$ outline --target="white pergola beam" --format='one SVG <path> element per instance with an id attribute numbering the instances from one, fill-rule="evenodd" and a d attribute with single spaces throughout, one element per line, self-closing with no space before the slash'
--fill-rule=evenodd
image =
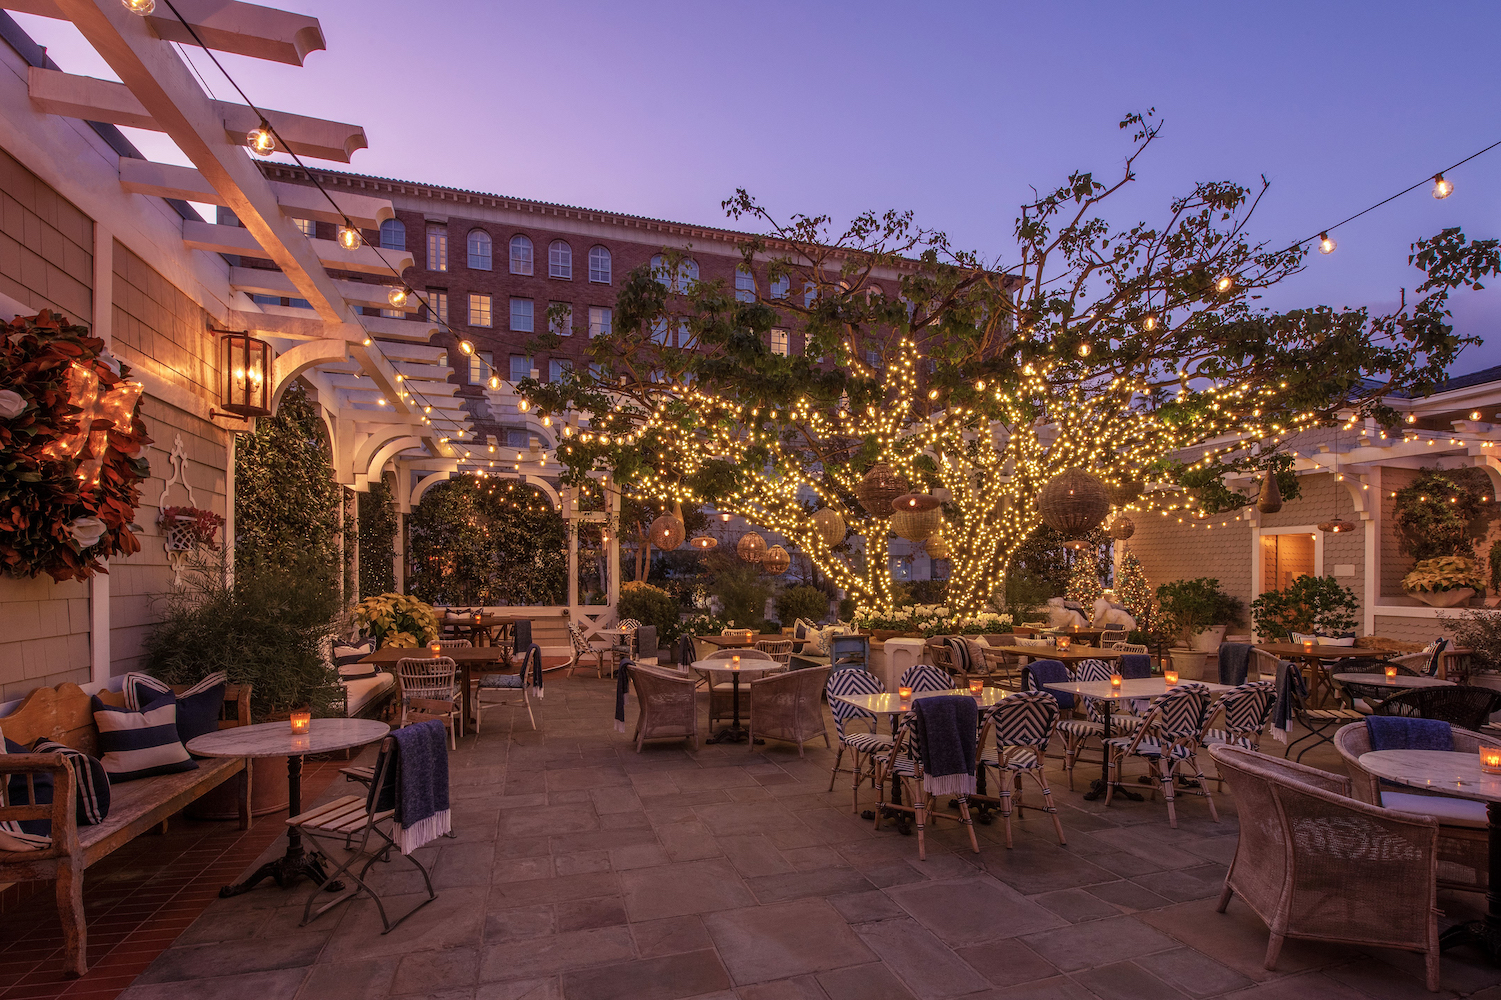
<path id="1" fill-rule="evenodd" d="M 393 278 L 413 264 L 411 253 L 388 250 L 384 252 L 390 263 L 380 257 L 373 248 L 363 245 L 353 250 L 347 250 L 335 241 L 309 238 L 309 242 L 324 265 L 336 269 Z M 246 228 L 184 219 L 182 226 L 184 243 L 190 248 L 212 252 L 260 257 L 267 254 Z"/>
<path id="2" fill-rule="evenodd" d="M 31 101 L 42 111 L 63 116 L 164 132 L 174 132 L 145 101 L 133 85 L 74 75 L 38 67 L 28 67 L 28 84 Z M 353 152 L 368 145 L 362 127 L 278 111 L 265 110 L 266 118 L 290 150 L 301 155 L 348 163 Z M 247 146 L 247 133 L 259 125 L 259 118 L 249 106 L 205 99 L 228 142 Z M 87 0 L 57 0 L 64 8 L 82 4 Z M 144 40 L 160 46 L 165 43 L 153 38 Z"/>
<path id="3" fill-rule="evenodd" d="M 306 298 L 290 274 L 262 268 L 232 267 L 230 271 L 230 286 L 243 291 L 269 295 Z M 391 308 L 386 298 L 387 285 L 338 280 L 327 278 L 332 293 L 352 305 L 385 308 Z M 298 232 L 297 237 L 304 245 L 310 242 Z M 362 340 L 365 328 L 361 324 Z M 355 317 L 363 320 L 369 317 Z"/>
<path id="4" fill-rule="evenodd" d="M 342 191 L 329 192 L 338 207 L 337 211 L 315 186 L 271 181 L 270 185 L 284 213 L 290 217 L 340 224 L 345 216 L 355 225 L 363 229 L 378 229 L 381 223 L 394 217 L 394 208 L 389 200 Z M 131 193 L 220 205 L 225 203 L 199 171 L 192 167 L 122 157 L 119 166 L 122 188 Z"/>

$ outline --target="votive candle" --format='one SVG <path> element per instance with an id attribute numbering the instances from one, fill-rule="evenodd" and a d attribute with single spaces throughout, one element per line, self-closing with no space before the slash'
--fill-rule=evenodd
<path id="1" fill-rule="evenodd" d="M 1163 676 L 1167 685 L 1176 685 L 1179 680 L 1179 674 L 1177 670 L 1168 669 L 1164 671 Z"/>
<path id="2" fill-rule="evenodd" d="M 983 691 L 984 684 L 983 680 L 974 679 L 969 681 L 969 689 L 972 695 L 979 696 Z"/>
<path id="3" fill-rule="evenodd" d="M 1312 652 L 1315 645 L 1313 639 L 1302 639 L 1302 645 L 1305 652 Z"/>
<path id="4" fill-rule="evenodd" d="M 428 650 L 433 657 L 441 656 L 443 646 L 437 641 L 433 641 L 428 646 Z"/>
<path id="5" fill-rule="evenodd" d="M 311 719 L 311 715 L 310 711 L 295 711 L 290 714 L 290 724 L 291 732 L 295 734 L 306 734 L 310 732 Z"/>
<path id="6" fill-rule="evenodd" d="M 1501 748 L 1482 745 L 1479 749 L 1480 766 L 1482 771 L 1489 773 L 1501 773 Z"/>
<path id="7" fill-rule="evenodd" d="M 1123 678 L 1121 674 L 1117 673 L 1113 673 L 1110 677 L 1110 682 L 1112 689 L 1120 689 L 1123 682 Z"/>
<path id="8" fill-rule="evenodd" d="M 1394 666 L 1386 666 L 1384 669 L 1385 677 L 1388 683 L 1393 683 L 1397 676 L 1397 668 Z"/>
<path id="9" fill-rule="evenodd" d="M 741 663 L 741 657 L 738 653 L 731 657 L 732 669 L 736 670 L 740 669 Z"/>
<path id="10" fill-rule="evenodd" d="M 902 701 L 906 701 L 910 699 L 913 692 L 911 687 L 898 687 L 898 693 L 899 697 Z"/>
<path id="11" fill-rule="evenodd" d="M 1071 637 L 1067 636 L 1056 636 L 1055 647 L 1061 651 L 1067 651 L 1071 644 Z"/>

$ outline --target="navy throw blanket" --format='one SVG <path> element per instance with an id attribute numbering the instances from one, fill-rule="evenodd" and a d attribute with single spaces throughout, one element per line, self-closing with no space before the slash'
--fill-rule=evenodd
<path id="1" fill-rule="evenodd" d="M 446 728 L 440 720 L 431 720 L 392 731 L 394 757 L 382 789 L 372 788 L 370 794 L 371 812 L 395 809 L 395 840 L 403 854 L 409 854 L 433 839 L 451 831 L 447 738 Z M 382 761 L 378 760 L 376 769 L 378 774 Z"/>
<path id="2" fill-rule="evenodd" d="M 691 634 L 685 633 L 680 638 L 678 660 L 679 665 L 691 664 L 694 660 L 696 651 L 694 640 Z"/>
<path id="3" fill-rule="evenodd" d="M 978 724 L 978 708 L 974 697 L 941 695 L 919 699 L 914 703 L 915 719 L 924 775 L 924 789 L 934 795 L 973 795 L 976 788 L 976 759 Z"/>
<path id="4" fill-rule="evenodd" d="M 1450 724 L 1445 721 L 1407 717 L 1368 716 L 1365 720 L 1372 751 L 1405 749 L 1447 751 L 1453 751 L 1452 731 Z"/>
<path id="5" fill-rule="evenodd" d="M 1252 646 L 1248 644 L 1236 643 L 1222 643 L 1218 650 L 1219 684 L 1237 686 L 1245 683 L 1248 675 L 1249 663 Z"/>
<path id="6" fill-rule="evenodd" d="M 617 688 L 616 695 L 615 726 L 616 732 L 625 732 L 625 705 L 629 683 L 628 673 L 630 668 L 634 667 L 634 662 L 623 658 L 617 666 Z"/>
<path id="7" fill-rule="evenodd" d="M 1121 655 L 1119 661 L 1121 676 L 1126 679 L 1139 679 L 1151 677 L 1151 658 L 1149 654 L 1130 653 Z"/>
<path id="8" fill-rule="evenodd" d="M 1061 711 L 1069 711 L 1075 707 L 1075 695 L 1054 691 L 1045 691 L 1042 685 L 1050 683 L 1068 683 L 1071 677 L 1067 668 L 1061 661 L 1054 659 L 1039 659 L 1032 662 L 1023 668 L 1023 688 L 1027 690 L 1043 692 L 1052 696 L 1057 702 Z"/>
<path id="9" fill-rule="evenodd" d="M 1280 742 L 1286 743 L 1292 716 L 1294 697 L 1307 700 L 1308 694 L 1307 688 L 1300 669 L 1287 660 L 1279 660 L 1277 668 L 1275 685 L 1276 697 L 1273 708 L 1272 735 Z"/>

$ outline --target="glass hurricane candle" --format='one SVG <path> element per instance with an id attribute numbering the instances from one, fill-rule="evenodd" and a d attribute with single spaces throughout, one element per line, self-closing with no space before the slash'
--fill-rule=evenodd
<path id="1" fill-rule="evenodd" d="M 897 692 L 901 701 L 905 701 L 910 700 L 912 693 L 912 687 L 899 687 Z"/>
<path id="2" fill-rule="evenodd" d="M 1314 642 L 1311 638 L 1302 640 L 1302 645 L 1305 652 L 1312 652 L 1314 647 Z"/>
<path id="3" fill-rule="evenodd" d="M 974 679 L 969 681 L 969 689 L 972 695 L 979 696 L 983 691 L 984 684 L 983 680 Z"/>
<path id="4" fill-rule="evenodd" d="M 310 732 L 311 719 L 311 715 L 310 711 L 295 711 L 290 714 L 290 724 L 291 732 L 295 734 L 306 734 Z"/>
<path id="5" fill-rule="evenodd" d="M 437 657 L 441 655 L 442 651 L 442 647 L 438 641 L 433 641 L 428 646 L 428 650 L 433 657 Z"/>
<path id="6" fill-rule="evenodd" d="M 1478 749 L 1481 770 L 1488 773 L 1501 773 L 1501 747 L 1488 746 L 1483 745 Z"/>
<path id="7" fill-rule="evenodd" d="M 1388 683 L 1392 683 L 1395 681 L 1398 672 L 1396 666 L 1386 666 L 1384 669 L 1385 678 Z"/>
<path id="8" fill-rule="evenodd" d="M 737 654 L 732 656 L 731 660 L 732 668 L 736 670 L 740 669 L 741 663 L 741 656 Z"/>
<path id="9" fill-rule="evenodd" d="M 1121 674 L 1117 673 L 1113 673 L 1110 677 L 1110 682 L 1112 689 L 1120 689 L 1123 682 L 1123 678 Z"/>
<path id="10" fill-rule="evenodd" d="M 1176 685 L 1179 680 L 1179 674 L 1177 670 L 1167 669 L 1163 674 L 1166 684 L 1170 685 Z"/>
<path id="11" fill-rule="evenodd" d="M 1057 636 L 1055 640 L 1055 645 L 1058 650 L 1063 651 L 1067 651 L 1071 644 L 1071 637 L 1067 636 Z"/>

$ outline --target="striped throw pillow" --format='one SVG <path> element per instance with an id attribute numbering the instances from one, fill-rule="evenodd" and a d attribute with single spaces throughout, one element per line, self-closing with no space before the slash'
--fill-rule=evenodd
<path id="1" fill-rule="evenodd" d="M 0 851 L 20 852 L 45 849 L 51 845 L 51 837 L 34 831 L 44 824 L 50 828 L 50 821 L 16 820 L 0 820 Z M 9 782 L 0 781 L 0 800 L 9 805 L 40 804 L 51 801 L 51 774 L 39 773 L 34 775 L 32 793 L 28 793 L 26 775 L 17 773 L 11 776 Z M 0 737 L 0 754 L 26 752 L 26 747 Z M 33 829 L 29 833 L 23 826 Z"/>
<path id="2" fill-rule="evenodd" d="M 101 761 L 71 747 L 40 737 L 31 747 L 31 753 L 61 753 L 67 760 L 74 774 L 76 795 L 76 819 L 79 826 L 100 824 L 108 816 L 111 800 L 109 779 Z"/>
<path id="3" fill-rule="evenodd" d="M 165 696 L 137 712 L 108 705 L 93 695 L 92 706 L 104 768 L 114 784 L 152 776 L 196 769 L 197 765 L 189 755 L 177 733 L 177 705 L 175 699 Z"/>
<path id="4" fill-rule="evenodd" d="M 169 698 L 175 699 L 177 706 L 176 721 L 179 741 L 185 745 L 194 738 L 217 730 L 219 717 L 222 713 L 227 676 L 222 670 L 208 675 L 196 684 L 179 694 L 174 694 L 170 686 L 154 676 L 138 672 L 130 672 L 124 676 L 122 688 L 128 710 L 142 712 L 143 706 Z"/>

